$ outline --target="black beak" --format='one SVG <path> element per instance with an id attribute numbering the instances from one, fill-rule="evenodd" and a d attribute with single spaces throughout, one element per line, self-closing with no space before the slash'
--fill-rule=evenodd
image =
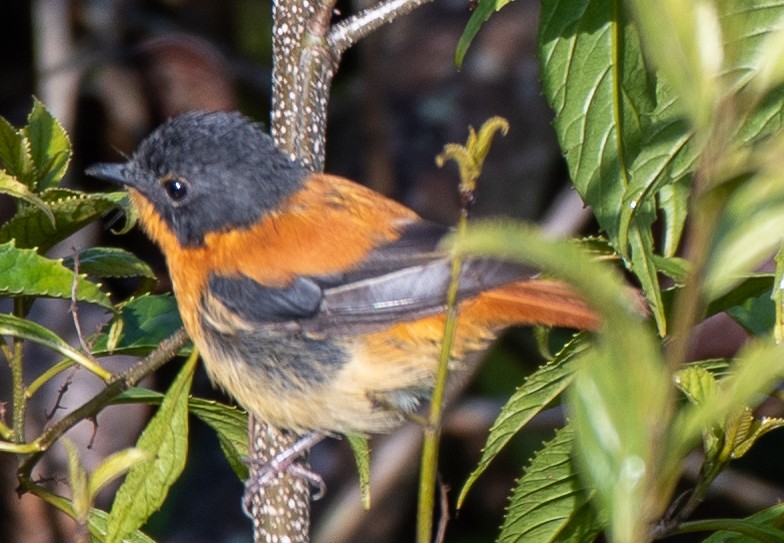
<path id="1" fill-rule="evenodd" d="M 128 177 L 126 164 L 118 163 L 100 163 L 89 167 L 84 171 L 88 175 L 102 180 L 125 185 L 130 185 Z"/>

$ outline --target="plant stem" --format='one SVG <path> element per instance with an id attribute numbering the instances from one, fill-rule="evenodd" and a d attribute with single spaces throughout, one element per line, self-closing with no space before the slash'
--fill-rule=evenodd
<path id="1" fill-rule="evenodd" d="M 716 185 L 716 168 L 727 151 L 729 144 L 729 127 L 725 126 L 735 116 L 727 114 L 717 116 L 712 132 L 706 138 L 706 144 L 702 153 L 700 163 L 694 177 L 689 216 L 693 222 L 687 237 L 684 258 L 691 263 L 691 270 L 684 286 L 676 297 L 673 331 L 673 339 L 667 349 L 668 366 L 671 373 L 678 371 L 688 356 L 690 333 L 700 318 L 705 308 L 705 303 L 703 295 L 704 281 L 711 249 L 711 245 L 727 199 L 726 191 Z"/>
<path id="2" fill-rule="evenodd" d="M 12 402 L 13 416 L 12 420 L 13 430 L 13 440 L 17 443 L 23 443 L 25 439 L 26 401 L 24 378 L 23 355 L 23 348 L 24 342 L 21 338 L 13 337 L 9 361 L 12 377 Z M 24 318 L 24 301 L 20 298 L 14 298 L 13 309 L 14 315 L 20 318 Z"/>
<path id="3" fill-rule="evenodd" d="M 106 405 L 122 392 L 134 386 L 145 377 L 156 370 L 175 357 L 180 350 L 188 343 L 189 338 L 185 329 L 180 329 L 162 343 L 149 355 L 116 377 L 100 392 L 88 401 L 49 427 L 34 441 L 30 445 L 35 447 L 37 451 L 26 458 L 17 471 L 20 480 L 29 479 L 33 468 L 42 454 L 67 431 L 78 423 L 95 415 Z"/>
<path id="4" fill-rule="evenodd" d="M 437 480 L 438 458 L 444 398 L 452 347 L 457 327 L 458 307 L 457 297 L 462 263 L 460 257 L 453 257 L 451 267 L 451 276 L 447 296 L 447 308 L 442 346 L 427 425 L 424 430 L 424 436 L 419 487 L 416 543 L 428 543 L 432 537 L 433 525 L 433 514 L 435 507 L 435 492 Z M 457 236 L 463 235 L 467 229 L 468 213 L 467 208 L 463 207 L 457 226 Z"/>
<path id="5" fill-rule="evenodd" d="M 683 523 L 676 528 L 666 533 L 656 535 L 657 539 L 673 535 L 697 532 L 731 531 L 748 536 L 758 541 L 765 543 L 781 543 L 784 539 L 784 535 L 781 531 L 765 527 L 741 520 L 731 519 L 705 519 Z"/>

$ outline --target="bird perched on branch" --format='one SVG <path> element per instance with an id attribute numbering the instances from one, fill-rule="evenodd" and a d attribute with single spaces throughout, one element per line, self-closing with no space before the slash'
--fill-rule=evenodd
<path id="1" fill-rule="evenodd" d="M 275 147 L 270 135 L 238 113 L 188 113 L 166 122 L 146 139 L 126 164 L 99 164 L 88 169 L 88 174 L 127 186 L 143 228 L 165 255 L 180 313 L 212 379 L 260 420 L 300 433 L 374 433 L 392 430 L 432 389 L 444 327 L 446 294 L 451 272 L 450 258 L 438 245 L 449 229 L 422 219 L 410 209 L 345 178 L 307 171 Z M 451 364 L 458 370 L 466 354 L 484 349 L 504 327 L 517 324 L 539 324 L 587 329 L 597 327 L 597 316 L 570 288 L 558 282 L 536 278 L 529 269 L 500 261 L 476 258 L 464 260 L 459 283 L 459 317 Z"/>

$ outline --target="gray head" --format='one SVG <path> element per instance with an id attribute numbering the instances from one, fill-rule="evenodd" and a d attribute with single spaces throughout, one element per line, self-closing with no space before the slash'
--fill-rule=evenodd
<path id="1" fill-rule="evenodd" d="M 275 147 L 272 138 L 257 125 L 238 113 L 216 112 L 194 112 L 184 114 L 164 123 L 142 142 L 132 158 L 126 164 L 97 164 L 87 169 L 86 174 L 132 187 L 149 200 L 183 246 L 200 246 L 207 233 L 251 226 L 280 204 L 282 200 L 302 186 L 307 171 Z"/>

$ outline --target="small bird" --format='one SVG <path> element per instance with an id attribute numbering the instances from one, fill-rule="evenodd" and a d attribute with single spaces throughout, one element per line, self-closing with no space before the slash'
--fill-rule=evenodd
<path id="1" fill-rule="evenodd" d="M 407 207 L 343 177 L 310 172 L 274 146 L 273 139 L 257 125 L 236 112 L 194 112 L 167 121 L 142 142 L 132 158 L 124 164 L 98 164 L 87 169 L 87 174 L 127 186 L 144 230 L 164 253 L 182 319 L 213 380 L 260 420 L 302 434 L 361 434 L 387 432 L 395 427 L 431 393 L 444 331 L 447 289 L 451 278 L 451 259 L 438 245 L 450 229 L 423 219 Z M 502 329 L 514 324 L 538 324 L 594 330 L 599 318 L 566 284 L 534 277 L 530 269 L 496 260 L 471 258 L 464 260 L 459 283 L 459 317 L 451 364 L 458 372 L 466 355 L 484 349 Z"/>

